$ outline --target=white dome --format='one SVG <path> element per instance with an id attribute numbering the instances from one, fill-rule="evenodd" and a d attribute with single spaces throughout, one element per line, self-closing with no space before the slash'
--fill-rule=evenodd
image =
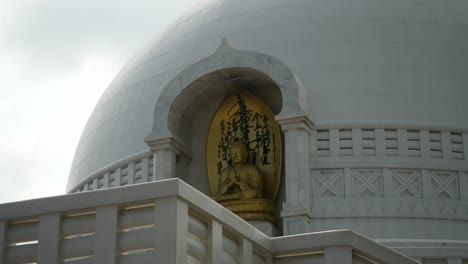
<path id="1" fill-rule="evenodd" d="M 159 95 L 167 83 L 177 74 L 190 65 L 212 54 L 220 43 L 222 38 L 226 38 L 235 49 L 261 52 L 273 56 L 286 64 L 302 82 L 309 95 L 312 120 L 316 124 L 373 123 L 382 126 L 393 123 L 406 124 L 410 127 L 436 127 L 454 129 L 468 129 L 468 95 L 468 35 L 467 2 L 461 1 L 341 1 L 266 1 L 254 0 L 224 1 L 206 1 L 178 19 L 128 63 L 111 84 L 98 103 L 84 130 L 73 161 L 67 189 L 71 190 L 82 180 L 112 163 L 149 149 L 142 139 L 151 132 L 153 111 Z"/>
<path id="2" fill-rule="evenodd" d="M 391 246 L 408 245 L 421 246 L 417 239 L 427 239 L 427 245 L 440 238 L 466 242 L 468 235 L 468 84 L 468 1 L 385 1 L 363 0 L 342 1 L 328 0 L 212 0 L 197 6 L 172 24 L 125 66 L 100 99 L 84 130 L 73 161 L 67 188 L 68 192 L 92 190 L 155 180 L 153 169 L 171 166 L 163 163 L 154 165 L 152 153 L 144 139 L 148 136 L 176 134 L 189 149 L 178 162 L 175 175 L 208 195 L 204 153 L 207 128 L 218 103 L 222 100 L 227 82 L 246 81 L 272 109 L 279 119 L 299 109 L 314 123 L 307 127 L 308 137 L 296 138 L 285 133 L 302 154 L 287 160 L 284 184 L 288 185 L 288 167 L 302 157 L 308 164 L 297 167 L 303 172 L 295 183 L 301 191 L 293 191 L 284 186 L 280 188 L 278 204 L 285 202 L 280 217 L 305 217 L 305 229 L 285 232 L 285 234 L 318 230 L 350 228 L 371 237 L 384 239 Z M 289 206 L 287 192 L 297 194 L 302 204 Z M 294 80 L 292 87 L 280 82 L 284 76 Z"/>

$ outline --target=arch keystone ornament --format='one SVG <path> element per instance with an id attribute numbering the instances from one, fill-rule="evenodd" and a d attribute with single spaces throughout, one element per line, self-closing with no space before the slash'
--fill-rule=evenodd
<path id="1" fill-rule="evenodd" d="M 275 209 L 274 204 L 281 176 L 282 145 L 279 127 L 271 110 L 267 105 L 253 95 L 241 89 L 237 89 L 234 93 L 226 97 L 217 110 L 210 125 L 207 138 L 206 166 L 212 197 L 221 204 L 245 220 L 252 221 L 267 221 L 274 222 Z"/>
<path id="2" fill-rule="evenodd" d="M 173 134 L 177 136 L 179 132 L 177 128 L 184 110 L 190 102 L 192 98 L 197 97 L 202 91 L 202 89 L 191 89 L 192 85 L 201 78 L 217 71 L 224 71 L 235 68 L 251 69 L 263 74 L 273 81 L 279 88 L 283 97 L 283 101 L 280 113 L 274 113 L 283 116 L 299 113 L 309 113 L 309 107 L 308 94 L 302 83 L 285 63 L 274 57 L 263 53 L 252 51 L 238 50 L 232 47 L 224 37 L 214 53 L 209 56 L 194 63 L 175 76 L 166 84 L 161 93 L 155 106 L 153 118 L 153 128 L 148 138 L 157 137 L 161 137 L 162 135 Z"/>

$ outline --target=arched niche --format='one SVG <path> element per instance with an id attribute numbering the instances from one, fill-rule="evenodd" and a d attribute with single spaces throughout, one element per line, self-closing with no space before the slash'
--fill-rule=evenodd
<path id="1" fill-rule="evenodd" d="M 225 97 L 236 89 L 244 89 L 253 94 L 269 106 L 273 113 L 277 116 L 287 116 L 308 115 L 308 95 L 301 83 L 287 66 L 276 58 L 263 53 L 233 49 L 224 38 L 216 52 L 204 59 L 193 64 L 174 77 L 163 89 L 156 104 L 153 119 L 153 128 L 151 133 L 145 140 L 155 154 L 155 162 L 164 168 L 155 168 L 156 179 L 162 179 L 175 176 L 181 178 L 206 194 L 210 194 L 206 174 L 205 156 L 206 142 L 206 137 L 211 120 L 219 105 Z M 156 150 L 170 149 L 173 153 L 166 152 L 157 154 Z"/>
<path id="2" fill-rule="evenodd" d="M 168 116 L 174 121 L 171 125 L 170 130 L 176 132 L 175 134 L 186 152 L 191 154 L 187 155 L 181 155 L 177 163 L 175 175 L 183 179 L 190 184 L 200 190 L 208 194 L 208 182 L 206 176 L 206 147 L 208 130 L 212 119 L 220 104 L 226 96 L 230 95 L 238 89 L 243 89 L 253 94 L 269 106 L 273 113 L 277 114 L 281 112 L 283 105 L 281 92 L 278 86 L 266 75 L 253 69 L 237 67 L 239 68 L 230 68 L 212 72 L 196 80 L 186 87 L 174 101 L 170 109 L 171 114 Z M 185 159 L 188 155 L 191 159 Z"/>

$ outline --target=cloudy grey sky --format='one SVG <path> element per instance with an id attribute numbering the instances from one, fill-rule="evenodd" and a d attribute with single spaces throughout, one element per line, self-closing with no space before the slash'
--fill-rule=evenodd
<path id="1" fill-rule="evenodd" d="M 99 98 L 118 71 L 137 49 L 197 0 L 37 0 L 0 0 L 0 188 L 0 203 L 63 194 L 72 160 L 79 138 L 87 120 Z"/>

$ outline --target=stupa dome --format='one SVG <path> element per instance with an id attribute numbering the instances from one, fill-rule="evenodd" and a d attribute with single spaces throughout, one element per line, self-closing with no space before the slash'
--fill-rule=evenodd
<path id="1" fill-rule="evenodd" d="M 468 235 L 468 109 L 468 1 L 316 1 L 212 0 L 195 6 L 163 30 L 123 68 L 100 99 L 84 130 L 73 161 L 67 188 L 68 192 L 88 191 L 155 180 L 154 169 L 166 170 L 165 155 L 159 165 L 154 163 L 152 141 L 177 149 L 176 175 L 206 194 L 210 194 L 205 169 L 205 150 L 207 130 L 216 108 L 233 87 L 245 89 L 258 97 L 269 106 L 281 125 L 285 139 L 285 179 L 280 189 L 278 199 L 285 202 L 281 216 L 302 215 L 310 230 L 326 230 L 347 227 L 375 238 L 390 239 L 439 239 L 465 240 Z M 296 118 L 304 118 L 301 132 L 288 132 Z M 291 145 L 299 155 L 287 157 Z M 287 207 L 294 198 L 299 207 Z M 293 228 L 284 234 L 304 232 Z M 289 175 L 299 175 L 294 180 L 288 181 Z"/>
<path id="2" fill-rule="evenodd" d="M 468 41 L 466 3 L 458 2 L 443 3 L 408 1 L 245 1 L 206 1 L 194 7 L 159 33 L 154 40 L 130 60 L 106 90 L 88 121 L 76 151 L 68 183 L 67 190 L 72 191 L 89 176 L 111 164 L 148 150 L 143 138 L 151 132 L 153 113 L 157 99 L 165 85 L 182 70 L 213 53 L 225 37 L 234 49 L 262 52 L 276 58 L 286 64 L 302 83 L 308 92 L 311 118 L 316 125 L 324 124 L 337 127 L 355 124 L 372 127 L 401 126 L 414 129 L 425 128 L 436 128 L 460 131 L 468 128 L 468 96 L 467 87 Z"/>

